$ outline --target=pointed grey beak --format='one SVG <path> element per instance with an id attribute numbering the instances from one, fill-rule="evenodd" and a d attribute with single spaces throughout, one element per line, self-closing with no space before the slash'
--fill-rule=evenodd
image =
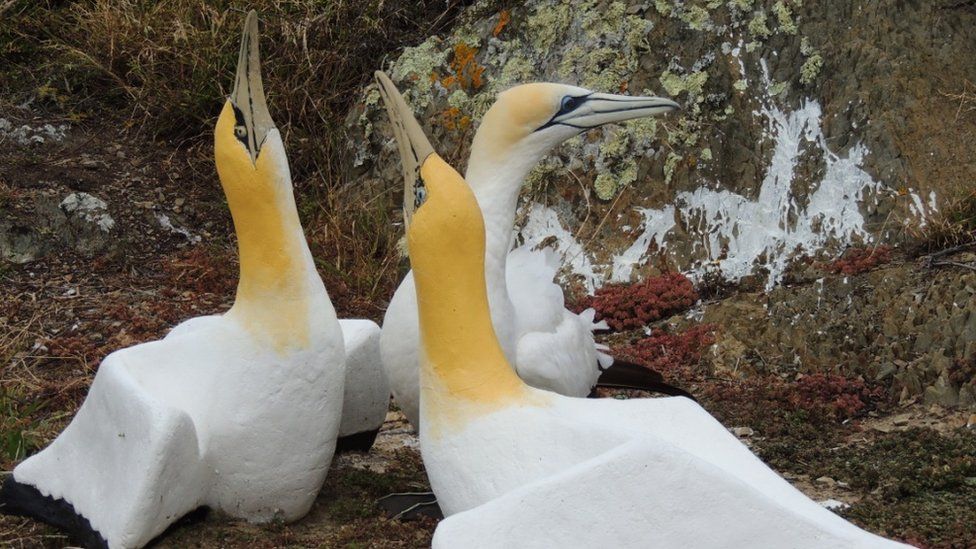
<path id="1" fill-rule="evenodd" d="M 613 123 L 665 113 L 680 109 L 679 105 L 673 101 L 664 98 L 651 96 L 632 96 L 598 93 L 591 93 L 576 99 L 576 108 L 556 116 L 550 121 L 549 125 L 560 124 L 583 129 L 594 128 L 604 124 Z"/>
<path id="2" fill-rule="evenodd" d="M 236 119 L 235 134 L 248 150 L 253 162 L 256 162 L 261 147 L 267 135 L 275 126 L 267 108 L 260 68 L 258 20 L 256 11 L 251 10 L 247 16 L 241 42 L 234 88 L 229 98 L 233 105 Z"/>
<path id="3" fill-rule="evenodd" d="M 427 158 L 435 152 L 410 108 L 391 80 L 381 71 L 376 71 L 374 75 L 393 127 L 400 155 L 404 182 L 404 197 L 403 210 L 405 226 L 408 227 L 414 211 L 422 204 L 426 197 L 426 189 L 419 172 Z"/>

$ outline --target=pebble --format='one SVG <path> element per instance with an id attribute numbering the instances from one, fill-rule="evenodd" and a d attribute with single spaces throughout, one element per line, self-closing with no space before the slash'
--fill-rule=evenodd
<path id="1" fill-rule="evenodd" d="M 826 476 L 822 476 L 815 479 L 815 483 L 829 487 L 834 487 L 837 483 L 833 478 Z"/>
<path id="2" fill-rule="evenodd" d="M 749 427 L 735 427 L 731 429 L 731 430 L 734 435 L 740 438 L 750 437 L 754 435 L 754 430 Z"/>
<path id="3" fill-rule="evenodd" d="M 81 167 L 90 170 L 98 170 L 98 162 L 94 160 L 90 159 L 83 159 L 80 163 Z"/>

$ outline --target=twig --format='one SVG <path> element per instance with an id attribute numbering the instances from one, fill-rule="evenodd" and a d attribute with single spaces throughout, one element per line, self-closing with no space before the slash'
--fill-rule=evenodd
<path id="1" fill-rule="evenodd" d="M 931 268 L 934 266 L 938 266 L 945 263 L 933 261 L 936 259 L 975 247 L 976 247 L 976 241 L 955 246 L 930 254 L 922 258 L 921 264 L 925 268 Z"/>
<path id="2" fill-rule="evenodd" d="M 932 267 L 947 266 L 954 266 L 968 269 L 976 271 L 976 266 L 969 264 L 962 263 L 953 261 L 940 261 L 936 262 L 932 262 L 931 265 Z"/>

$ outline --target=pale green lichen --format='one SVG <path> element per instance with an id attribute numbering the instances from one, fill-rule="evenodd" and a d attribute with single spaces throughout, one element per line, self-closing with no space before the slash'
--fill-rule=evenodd
<path id="1" fill-rule="evenodd" d="M 685 75 L 678 75 L 667 70 L 660 76 L 660 81 L 666 92 L 672 97 L 677 97 L 680 93 L 685 92 L 692 98 L 701 97 L 704 86 L 708 78 L 708 74 L 702 70 Z"/>
<path id="2" fill-rule="evenodd" d="M 753 5 L 754 0 L 731 0 L 727 3 L 731 9 L 737 10 L 741 12 L 746 12 L 751 10 Z"/>
<path id="3" fill-rule="evenodd" d="M 748 85 L 747 81 L 743 79 L 740 79 L 733 83 L 733 88 L 737 90 L 738 91 L 742 92 L 746 90 Z"/>
<path id="4" fill-rule="evenodd" d="M 674 8 L 669 1 L 665 0 L 655 0 L 654 5 L 659 14 L 668 17 L 674 12 Z"/>
<path id="5" fill-rule="evenodd" d="M 460 89 L 457 89 L 449 95 L 447 101 L 448 105 L 455 108 L 462 109 L 470 103 L 470 98 L 466 92 Z"/>
<path id="6" fill-rule="evenodd" d="M 745 45 L 746 51 L 746 52 L 751 53 L 755 51 L 761 45 L 760 42 L 756 41 L 751 41 Z"/>
<path id="7" fill-rule="evenodd" d="M 790 9 L 782 0 L 778 0 L 774 5 L 773 10 L 777 17 L 779 25 L 779 29 L 787 34 L 794 35 L 797 33 L 798 29 L 793 17 L 792 11 Z"/>
<path id="8" fill-rule="evenodd" d="M 700 154 L 700 159 L 703 161 L 710 161 L 713 159 L 713 155 L 711 149 L 706 147 L 707 148 L 702 149 L 701 153 Z"/>
<path id="9" fill-rule="evenodd" d="M 614 32 L 616 29 L 608 29 L 604 21 L 617 21 L 623 19 L 626 14 L 626 6 L 621 2 L 613 2 L 602 12 L 603 18 L 589 18 L 583 22 L 583 27 L 586 37 L 592 40 L 597 40 L 604 36 L 608 31 Z"/>
<path id="10" fill-rule="evenodd" d="M 748 29 L 751 34 L 760 38 L 764 39 L 770 36 L 771 32 L 768 27 L 767 22 L 767 17 L 764 11 L 759 10 L 755 13 L 748 25 Z"/>
<path id="11" fill-rule="evenodd" d="M 526 177 L 523 182 L 523 188 L 532 191 L 536 191 L 544 188 L 547 184 L 549 180 L 556 176 L 559 171 L 562 167 L 562 164 L 552 157 L 548 157 L 535 167 Z"/>
<path id="12" fill-rule="evenodd" d="M 367 139 L 371 136 L 373 128 L 372 124 L 367 116 L 368 112 L 372 111 L 375 106 L 379 104 L 381 96 L 378 90 L 375 86 L 370 86 L 366 94 L 363 105 L 363 109 L 358 119 L 359 124 L 364 130 L 364 135 Z"/>
<path id="13" fill-rule="evenodd" d="M 684 158 L 677 153 L 671 152 L 666 159 L 664 168 L 665 178 L 665 183 L 669 184 L 672 179 L 679 162 Z"/>
<path id="14" fill-rule="evenodd" d="M 529 30 L 528 36 L 533 37 L 533 45 L 537 51 L 544 53 L 549 51 L 561 36 L 565 34 L 574 18 L 574 5 L 570 2 L 564 2 L 554 6 L 539 6 L 534 13 L 528 17 L 527 22 Z"/>
<path id="15" fill-rule="evenodd" d="M 700 6 L 693 6 L 683 11 L 680 17 L 681 20 L 688 24 L 689 27 L 694 30 L 703 30 L 710 29 L 712 25 L 709 13 L 706 9 Z"/>
<path id="16" fill-rule="evenodd" d="M 657 136 L 658 124 L 657 119 L 652 117 L 647 117 L 631 120 L 624 124 L 627 129 L 627 133 L 631 136 L 633 142 L 643 146 L 649 146 Z M 645 90 L 644 95 L 652 95 L 649 91 Z"/>
<path id="17" fill-rule="evenodd" d="M 809 85 L 816 79 L 819 74 L 824 62 L 823 57 L 818 53 L 813 53 L 805 62 L 801 68 L 800 82 L 805 85 Z"/>
<path id="18" fill-rule="evenodd" d="M 429 104 L 430 94 L 433 84 L 431 77 L 435 70 L 446 64 L 449 51 L 441 48 L 443 42 L 438 38 L 434 37 L 415 47 L 405 48 L 403 53 L 394 66 L 391 75 L 394 81 L 409 81 L 413 83 L 412 88 L 415 93 L 411 94 L 415 101 L 419 99 L 419 104 L 413 104 L 415 108 L 422 109 Z"/>
<path id="19" fill-rule="evenodd" d="M 502 68 L 496 83 L 494 84 L 498 87 L 509 87 L 515 84 L 531 80 L 535 74 L 535 69 L 533 63 L 527 58 L 517 55 L 512 55 Z"/>
<path id="20" fill-rule="evenodd" d="M 630 137 L 627 132 L 617 130 L 610 138 L 605 140 L 599 147 L 601 157 L 605 158 L 622 156 L 627 153 L 630 143 Z"/>
<path id="21" fill-rule="evenodd" d="M 769 90 L 770 96 L 775 97 L 785 94 L 789 90 L 789 86 L 788 82 L 775 82 L 770 85 Z"/>
<path id="22" fill-rule="evenodd" d="M 816 51 L 810 44 L 808 37 L 803 36 L 801 39 L 800 48 L 801 54 L 805 56 L 809 56 L 816 52 Z"/>
<path id="23" fill-rule="evenodd" d="M 614 197 L 618 190 L 633 183 L 637 179 L 638 167 L 636 162 L 632 157 L 624 161 L 623 169 L 615 174 L 605 172 L 598 175 L 594 183 L 594 188 L 599 199 L 604 200 L 609 200 Z"/>

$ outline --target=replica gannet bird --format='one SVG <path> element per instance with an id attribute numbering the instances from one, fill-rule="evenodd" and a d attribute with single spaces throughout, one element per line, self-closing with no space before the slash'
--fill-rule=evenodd
<path id="1" fill-rule="evenodd" d="M 344 336 L 329 297 L 313 263 L 297 213 L 285 149 L 267 109 L 260 72 L 256 13 L 249 13 L 243 34 L 235 86 L 219 117 L 215 131 L 215 162 L 237 232 L 240 257 L 240 278 L 234 305 L 226 314 L 193 318 L 175 327 L 164 339 L 116 351 L 103 360 L 84 403 L 68 427 L 45 449 L 17 466 L 0 494 L 3 511 L 31 515 L 64 528 L 87 546 L 122 548 L 142 546 L 188 512 L 203 505 L 249 521 L 296 520 L 307 512 L 319 491 L 333 455 L 343 407 L 344 377 Z M 368 342 L 375 360 L 377 335 L 375 324 L 349 323 L 350 356 L 369 356 Z"/>
<path id="2" fill-rule="evenodd" d="M 521 85 L 503 92 L 485 116 L 473 140 L 466 177 L 475 195 L 483 215 L 487 238 L 485 269 L 492 323 L 506 357 L 523 380 L 532 386 L 571 396 L 587 396 L 614 359 L 599 352 L 591 331 L 606 325 L 594 323 L 592 309 L 579 316 L 565 308 L 563 292 L 553 280 L 557 267 L 546 253 L 522 248 L 511 250 L 518 195 L 525 177 L 549 150 L 569 138 L 601 125 L 664 113 L 679 108 L 673 101 L 656 97 L 637 97 L 597 93 L 578 87 L 548 83 Z M 419 335 L 414 274 L 409 272 L 395 293 L 384 317 L 380 348 L 383 362 L 396 401 L 414 427 L 418 426 L 419 404 Z M 638 387 L 662 381 L 652 371 L 638 367 L 648 381 L 637 382 Z M 405 201 L 413 201 L 413 196 L 405 196 Z M 633 379 L 634 369 L 626 373 Z"/>
<path id="3" fill-rule="evenodd" d="M 625 400 L 572 398 L 528 386 L 513 370 L 494 331 L 485 279 L 485 228 L 477 199 L 460 175 L 435 153 L 402 98 L 384 74 L 376 75 L 396 131 L 408 187 L 416 187 L 419 207 L 407 224 L 408 249 L 415 277 L 422 343 L 420 437 L 425 468 L 446 519 L 440 523 L 434 537 L 433 548 L 584 547 L 729 547 L 853 548 L 900 546 L 858 528 L 812 501 L 771 470 L 695 402 L 681 397 Z"/>

